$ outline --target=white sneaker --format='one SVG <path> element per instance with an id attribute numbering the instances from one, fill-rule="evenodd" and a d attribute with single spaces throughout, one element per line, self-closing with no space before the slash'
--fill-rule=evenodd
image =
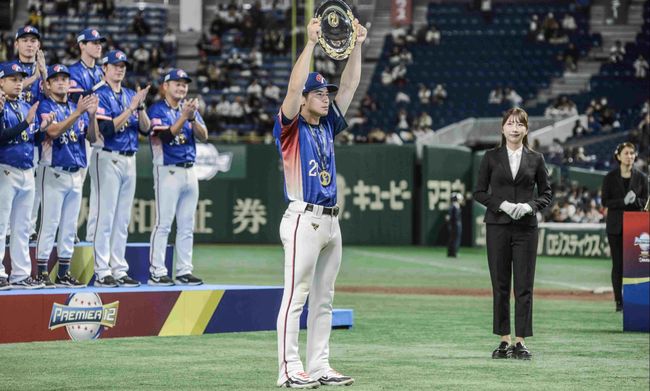
<path id="1" fill-rule="evenodd" d="M 322 376 L 317 380 L 321 385 L 328 386 L 346 386 L 350 385 L 354 383 L 354 379 L 350 376 L 346 376 L 330 368 L 330 370 L 325 373 L 326 374 Z"/>
<path id="2" fill-rule="evenodd" d="M 279 385 L 279 387 L 284 388 L 310 389 L 314 389 L 319 387 L 321 383 L 319 381 L 315 380 L 308 375 L 304 372 L 299 372 L 294 375 L 290 376 L 285 382 Z"/>

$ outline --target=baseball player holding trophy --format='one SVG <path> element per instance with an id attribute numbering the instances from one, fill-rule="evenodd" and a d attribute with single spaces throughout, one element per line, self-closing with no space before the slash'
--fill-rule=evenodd
<path id="1" fill-rule="evenodd" d="M 359 83 L 361 72 L 361 45 L 367 37 L 367 31 L 353 16 L 348 6 L 340 0 L 329 0 L 321 5 L 307 27 L 308 41 L 292 70 L 286 95 L 276 119 L 273 132 L 284 168 L 285 196 L 289 204 L 280 224 L 280 234 L 284 249 L 284 292 L 277 322 L 279 373 L 277 383 L 278 387 L 297 388 L 315 388 L 321 385 L 348 385 L 354 382 L 353 378 L 340 374 L 331 367 L 329 361 L 329 346 L 334 288 L 342 257 L 342 241 L 338 218 L 336 171 L 333 143 L 334 136 L 347 127 L 344 117 Z M 328 83 L 322 75 L 308 70 L 317 42 L 329 56 L 338 59 L 349 58 L 341 77 L 340 87 Z M 307 322 L 307 368 L 303 369 L 298 347 L 299 319 L 309 295 L 309 312 Z M 330 100 L 330 93 L 336 93 L 335 99 Z"/>
<path id="2" fill-rule="evenodd" d="M 51 95 L 41 102 L 37 112 L 40 118 L 45 118 L 54 113 L 54 122 L 41 130 L 46 134 L 42 143 L 42 151 L 39 164 L 45 168 L 36 186 L 40 188 L 40 193 L 48 195 L 42 198 L 40 227 L 37 239 L 37 258 L 38 268 L 37 281 L 42 282 L 46 288 L 58 286 L 63 287 L 76 288 L 85 286 L 72 277 L 69 270 L 70 261 L 73 254 L 77 223 L 82 196 L 83 174 L 82 169 L 87 166 L 85 142 L 87 133 L 96 134 L 97 126 L 96 114 L 98 102 L 98 96 L 88 95 L 80 98 L 76 104 L 70 101 L 68 95 L 70 84 L 70 72 L 65 65 L 57 64 L 49 68 L 46 84 Z M 57 250 L 58 262 L 58 275 L 53 283 L 49 277 L 47 267 L 57 229 L 59 233 Z"/>
<path id="3" fill-rule="evenodd" d="M 149 86 L 137 92 L 122 86 L 128 63 L 126 55 L 118 50 L 109 51 L 103 61 L 106 84 L 96 90 L 99 100 L 99 107 L 96 115 L 99 122 L 99 132 L 96 136 L 96 147 L 101 148 L 92 167 L 93 173 L 91 180 L 96 192 L 97 216 L 93 238 L 95 261 L 96 286 L 109 287 L 138 287 L 140 283 L 127 275 L 129 266 L 125 258 L 128 230 L 136 183 L 135 153 L 138 149 L 138 134 L 148 134 L 150 127 L 150 121 L 144 109 L 144 101 L 149 90 Z"/>

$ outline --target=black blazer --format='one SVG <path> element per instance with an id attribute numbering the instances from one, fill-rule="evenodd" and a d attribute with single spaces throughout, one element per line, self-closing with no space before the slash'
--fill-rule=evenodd
<path id="1" fill-rule="evenodd" d="M 537 226 L 536 212 L 546 207 L 551 203 L 553 196 L 548 174 L 542 154 L 523 147 L 521 162 L 516 177 L 512 178 L 506 146 L 502 146 L 486 152 L 481 162 L 474 194 L 474 199 L 487 207 L 484 222 L 490 224 L 507 224 L 511 223 L 529 226 Z M 507 214 L 498 208 L 504 200 L 515 203 L 526 203 L 530 205 L 534 213 L 515 221 Z M 537 197 L 533 198 L 535 185 L 537 189 Z"/>
<path id="2" fill-rule="evenodd" d="M 608 208 L 606 222 L 606 230 L 608 234 L 622 234 L 623 216 L 623 211 L 642 211 L 648 198 L 648 180 L 646 175 L 633 167 L 628 190 L 624 186 L 623 179 L 620 174 L 620 168 L 617 167 L 606 175 L 603 181 L 602 188 L 602 205 Z M 627 205 L 624 204 L 624 198 L 629 190 L 633 190 L 637 197 L 634 203 Z"/>

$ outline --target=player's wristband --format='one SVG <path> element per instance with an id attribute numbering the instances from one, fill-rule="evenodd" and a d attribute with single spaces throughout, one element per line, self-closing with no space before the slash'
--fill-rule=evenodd
<path id="1" fill-rule="evenodd" d="M 192 117 L 194 118 L 189 118 L 188 121 L 190 122 L 194 122 L 196 119 L 196 117 Z"/>
<path id="2" fill-rule="evenodd" d="M 145 105 L 144 104 L 140 104 L 137 108 L 137 111 L 141 111 L 145 109 Z"/>

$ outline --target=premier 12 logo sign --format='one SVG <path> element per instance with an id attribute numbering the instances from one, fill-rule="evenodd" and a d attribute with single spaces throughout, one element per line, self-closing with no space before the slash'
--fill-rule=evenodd
<path id="1" fill-rule="evenodd" d="M 76 340 L 89 340 L 98 338 L 105 327 L 114 327 L 117 321 L 119 301 L 103 305 L 101 299 L 98 294 L 87 292 L 70 294 L 65 304 L 54 303 L 51 314 L 48 328 L 51 330 L 62 327 L 66 327 L 67 332 L 71 339 Z"/>

